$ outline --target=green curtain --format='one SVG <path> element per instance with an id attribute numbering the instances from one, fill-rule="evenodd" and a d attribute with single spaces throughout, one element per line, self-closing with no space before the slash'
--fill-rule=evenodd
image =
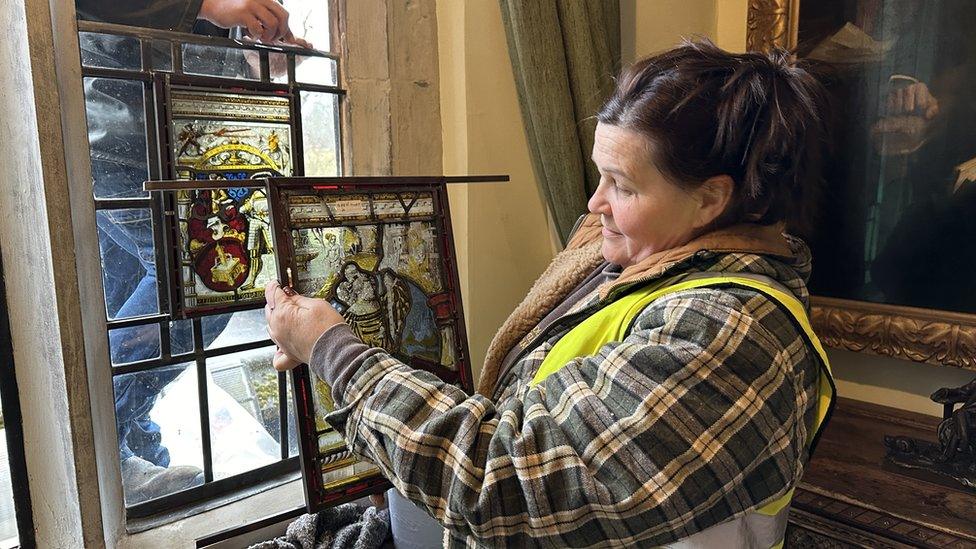
<path id="1" fill-rule="evenodd" d="M 564 244 L 577 218 L 586 211 L 586 202 L 599 183 L 599 173 L 590 161 L 597 111 L 612 90 L 613 78 L 619 69 L 620 49 L 619 0 L 499 0 L 522 113 L 534 168 L 558 232 Z"/>

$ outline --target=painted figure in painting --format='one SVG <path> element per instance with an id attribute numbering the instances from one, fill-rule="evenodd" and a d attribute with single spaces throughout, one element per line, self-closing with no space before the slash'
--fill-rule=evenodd
<path id="1" fill-rule="evenodd" d="M 259 273 L 263 271 L 264 265 L 262 255 L 273 253 L 273 247 L 270 229 L 270 215 L 268 209 L 267 201 L 264 191 L 256 190 L 243 203 L 241 210 L 248 220 L 248 227 L 246 248 L 249 254 L 250 267 L 248 277 L 241 288 L 246 290 L 254 287 Z"/>
<path id="2" fill-rule="evenodd" d="M 373 345 L 387 348 L 392 341 L 384 322 L 384 311 L 379 298 L 379 290 L 377 282 L 374 276 L 365 272 L 354 263 L 348 263 L 343 267 L 341 280 L 336 287 L 336 298 L 345 308 L 343 315 L 349 325 L 359 337 Z"/>
<path id="3" fill-rule="evenodd" d="M 976 302 L 971 292 L 955 293 L 942 291 L 943 287 L 967 286 L 976 258 L 971 251 L 974 231 L 968 222 L 976 208 L 976 194 L 966 182 L 976 177 L 965 173 L 976 161 L 976 105 L 971 98 L 976 79 L 976 46 L 969 22 L 976 20 L 976 4 L 968 0 L 847 0 L 843 2 L 800 2 L 799 54 L 818 63 L 831 96 L 832 160 L 826 163 L 824 202 L 818 206 L 820 220 L 810 237 L 814 253 L 821 268 L 813 270 L 811 288 L 817 295 L 964 312 L 976 311 Z"/>

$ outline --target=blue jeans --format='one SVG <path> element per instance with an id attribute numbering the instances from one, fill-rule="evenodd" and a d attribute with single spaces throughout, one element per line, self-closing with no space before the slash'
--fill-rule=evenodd
<path id="1" fill-rule="evenodd" d="M 107 312 L 111 318 L 124 318 L 158 313 L 159 309 L 152 226 L 149 210 L 103 210 L 98 213 L 97 223 L 103 266 L 103 275 Z M 175 365 L 113 377 L 120 458 L 124 460 L 135 455 L 163 467 L 169 466 L 169 452 L 161 443 L 160 427 L 148 417 L 161 390 L 185 369 L 186 365 Z M 113 330 L 110 334 L 109 341 L 113 365 L 157 358 L 160 352 L 159 323 Z M 104 189 L 117 186 L 121 193 L 135 181 L 141 182 L 144 177 L 139 171 L 111 162 L 92 160 L 93 175 L 100 198 L 112 197 Z M 202 318 L 204 344 L 208 345 L 224 330 L 229 316 Z M 192 349 L 192 333 L 187 323 L 174 323 L 170 333 L 174 348 Z"/>

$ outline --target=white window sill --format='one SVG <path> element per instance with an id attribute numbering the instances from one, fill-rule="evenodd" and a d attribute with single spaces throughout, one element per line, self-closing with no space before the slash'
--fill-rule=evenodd
<path id="1" fill-rule="evenodd" d="M 193 547 L 196 540 L 227 529 L 244 526 L 265 518 L 289 511 L 305 505 L 304 494 L 300 474 L 296 472 L 228 495 L 163 515 L 127 521 L 126 532 L 119 541 L 118 547 Z"/>

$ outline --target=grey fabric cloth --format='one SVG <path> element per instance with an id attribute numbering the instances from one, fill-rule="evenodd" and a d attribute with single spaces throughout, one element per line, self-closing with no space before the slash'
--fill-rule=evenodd
<path id="1" fill-rule="evenodd" d="M 356 503 L 349 503 L 320 511 L 319 513 L 303 515 L 289 525 L 284 536 L 253 545 L 248 549 L 377 549 L 392 546 L 389 509 L 379 510 L 375 507 Z"/>
<path id="2" fill-rule="evenodd" d="M 536 176 L 564 245 L 578 216 L 586 211 L 587 198 L 599 184 L 599 175 L 590 158 L 596 124 L 595 115 L 612 90 L 620 59 L 619 0 L 499 0 L 526 134 Z"/>

